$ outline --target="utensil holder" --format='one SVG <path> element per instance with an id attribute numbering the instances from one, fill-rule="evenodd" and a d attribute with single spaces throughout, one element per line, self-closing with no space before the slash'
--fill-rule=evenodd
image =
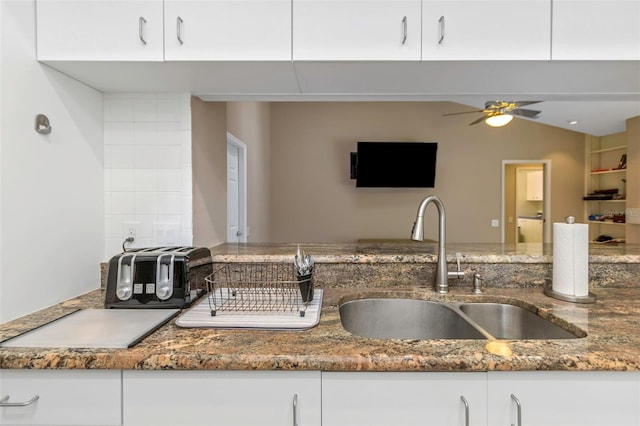
<path id="1" fill-rule="evenodd" d="M 312 273 L 304 275 L 298 275 L 296 272 L 296 277 L 298 282 L 303 302 L 307 303 L 313 300 L 314 290 L 314 286 L 313 275 Z"/>

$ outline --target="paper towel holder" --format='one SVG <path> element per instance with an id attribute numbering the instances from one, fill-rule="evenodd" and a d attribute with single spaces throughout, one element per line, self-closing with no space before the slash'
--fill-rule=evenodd
<path id="1" fill-rule="evenodd" d="M 595 294 L 589 292 L 587 296 L 575 296 L 557 292 L 552 289 L 552 287 L 546 287 L 543 291 L 544 294 L 550 297 L 560 300 L 575 303 L 583 303 L 581 304 L 595 303 L 597 298 Z M 565 220 L 567 224 L 575 224 L 575 216 L 566 216 Z"/>
<path id="2" fill-rule="evenodd" d="M 596 295 L 590 292 L 589 292 L 587 296 L 574 296 L 556 292 L 550 287 L 546 287 L 543 291 L 545 295 L 556 299 L 568 302 L 586 304 L 595 303 L 597 299 Z"/>

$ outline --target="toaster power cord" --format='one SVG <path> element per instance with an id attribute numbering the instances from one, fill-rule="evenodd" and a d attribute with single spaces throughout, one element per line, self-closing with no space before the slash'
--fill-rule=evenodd
<path id="1" fill-rule="evenodd" d="M 123 242 L 122 246 L 123 252 L 126 252 L 127 250 L 125 246 L 126 243 L 131 243 L 135 241 L 134 237 L 127 237 Z"/>

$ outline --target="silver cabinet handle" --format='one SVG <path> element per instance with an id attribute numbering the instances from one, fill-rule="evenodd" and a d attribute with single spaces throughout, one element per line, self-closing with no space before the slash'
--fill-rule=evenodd
<path id="1" fill-rule="evenodd" d="M 298 426 L 298 412 L 297 414 L 298 408 L 298 395 L 296 394 L 294 394 L 293 399 L 293 426 Z"/>
<path id="2" fill-rule="evenodd" d="M 512 426 L 522 426 L 521 417 L 521 404 L 518 398 L 513 394 L 511 394 L 511 399 L 515 402 L 517 409 L 517 424 L 515 425 L 512 424 Z"/>
<path id="3" fill-rule="evenodd" d="M 35 402 L 39 399 L 39 395 L 35 395 L 34 397 L 27 401 L 23 402 L 18 402 L 14 403 L 10 402 L 6 402 L 9 400 L 9 395 L 5 396 L 0 399 L 0 407 L 22 407 L 27 406 Z"/>
<path id="4" fill-rule="evenodd" d="M 406 42 L 407 38 L 407 16 L 404 16 L 402 20 L 403 28 L 403 37 L 402 42 L 403 46 Z"/>
<path id="5" fill-rule="evenodd" d="M 148 44 L 144 38 L 144 27 L 147 22 L 145 18 L 143 17 L 139 17 L 139 38 L 144 45 Z"/>
<path id="6" fill-rule="evenodd" d="M 469 426 L 470 423 L 469 418 L 469 404 L 467 400 L 464 396 L 461 396 L 460 398 L 463 403 L 465 407 L 465 421 L 464 425 L 467 426 Z"/>
<path id="7" fill-rule="evenodd" d="M 176 30 L 177 34 L 177 38 L 179 42 L 181 45 L 184 44 L 181 36 L 181 28 L 183 23 L 183 19 L 179 16 L 177 18 L 177 26 Z"/>
<path id="8" fill-rule="evenodd" d="M 438 44 L 442 44 L 443 41 L 445 36 L 445 17 L 443 16 L 441 16 L 438 21 L 439 23 L 439 32 L 440 36 L 438 42 Z"/>

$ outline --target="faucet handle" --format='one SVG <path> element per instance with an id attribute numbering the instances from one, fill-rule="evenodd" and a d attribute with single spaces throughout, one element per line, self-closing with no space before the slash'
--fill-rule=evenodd
<path id="1" fill-rule="evenodd" d="M 457 267 L 456 271 L 451 271 L 447 273 L 449 279 L 450 278 L 456 278 L 460 279 L 464 278 L 465 274 L 465 272 L 461 270 L 461 253 L 457 252 L 456 255 L 456 261 Z"/>

